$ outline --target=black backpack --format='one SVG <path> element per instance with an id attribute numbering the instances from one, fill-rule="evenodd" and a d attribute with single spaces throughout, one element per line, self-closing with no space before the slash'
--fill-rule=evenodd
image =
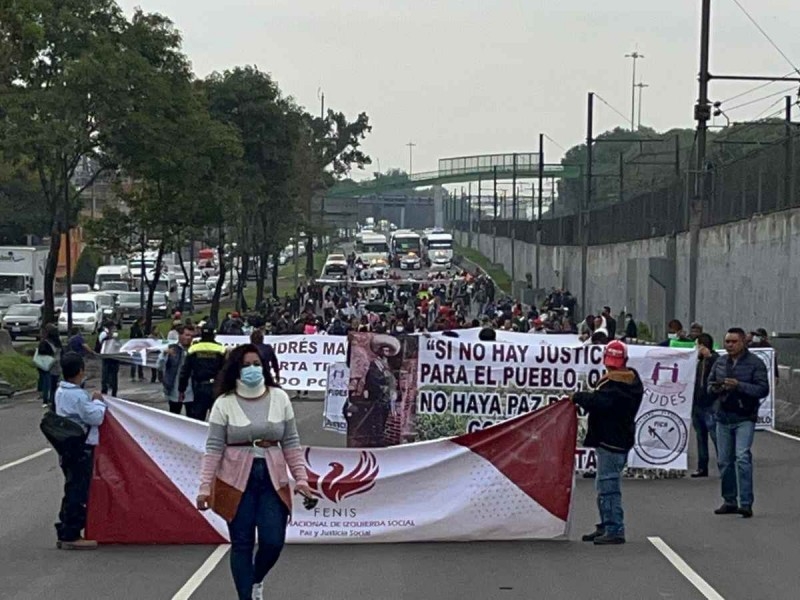
<path id="1" fill-rule="evenodd" d="M 47 440 L 53 447 L 58 454 L 62 456 L 69 455 L 81 450 L 85 444 L 88 434 L 88 430 L 85 432 L 83 426 L 72 420 L 57 414 L 53 408 L 48 408 L 43 417 L 40 423 L 40 429 Z"/>

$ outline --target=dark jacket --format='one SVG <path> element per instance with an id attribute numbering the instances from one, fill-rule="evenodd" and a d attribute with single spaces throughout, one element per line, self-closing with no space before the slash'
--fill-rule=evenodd
<path id="1" fill-rule="evenodd" d="M 696 369 L 696 375 L 693 400 L 693 411 L 708 409 L 714 404 L 714 397 L 708 393 L 707 388 L 708 380 L 716 362 L 720 356 L 713 350 L 707 358 L 698 358 Z"/>
<path id="2" fill-rule="evenodd" d="M 183 360 L 183 356 L 186 351 L 180 344 L 171 344 L 168 348 L 168 352 L 164 363 L 162 383 L 165 392 L 170 393 L 173 389 L 179 377 L 180 373 L 181 364 Z"/>
<path id="3" fill-rule="evenodd" d="M 736 362 L 729 356 L 719 358 L 716 362 L 708 379 L 707 391 L 714 398 L 719 401 L 718 419 L 724 422 L 751 421 L 756 422 L 761 399 L 769 395 L 769 380 L 766 365 L 759 357 L 745 350 Z M 726 391 L 715 385 L 723 382 L 727 378 L 737 379 L 738 383 L 737 389 L 730 391 Z"/>
<path id="4" fill-rule="evenodd" d="M 594 391 L 588 392 L 579 392 L 573 395 L 573 401 L 588 411 L 588 428 L 584 443 L 585 447 L 601 447 L 611 452 L 626 453 L 633 447 L 635 435 L 635 420 L 643 397 L 644 389 L 638 373 L 632 369 L 610 371 L 601 379 Z"/>
<path id="5" fill-rule="evenodd" d="M 187 356 L 180 374 L 178 391 L 183 394 L 188 386 L 190 379 L 193 383 L 212 383 L 222 368 L 225 360 L 225 347 L 214 341 L 200 341 L 190 347 L 187 352 Z"/>

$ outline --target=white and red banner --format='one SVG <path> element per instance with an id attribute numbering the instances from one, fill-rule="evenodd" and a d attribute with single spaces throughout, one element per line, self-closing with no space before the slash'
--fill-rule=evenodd
<path id="1" fill-rule="evenodd" d="M 577 421 L 573 403 L 563 402 L 480 431 L 459 437 L 388 448 L 363 449 L 307 448 L 306 455 L 311 485 L 320 501 L 311 511 L 296 500 L 287 536 L 289 543 L 352 543 L 550 539 L 567 534 L 574 479 L 573 466 Z M 208 425 L 124 400 L 108 399 L 109 408 L 101 432 L 90 493 L 87 536 L 102 543 L 151 544 L 216 544 L 228 541 L 227 524 L 210 511 L 200 512 L 194 507 L 200 466 Z"/>

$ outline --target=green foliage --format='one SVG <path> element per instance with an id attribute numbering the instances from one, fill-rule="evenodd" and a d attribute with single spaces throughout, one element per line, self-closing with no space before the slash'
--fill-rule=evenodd
<path id="1" fill-rule="evenodd" d="M 38 372 L 32 361 L 31 357 L 14 352 L 6 354 L 0 354 L 0 378 L 6 380 L 17 390 L 23 390 L 37 387 L 38 377 Z"/>
<path id="2" fill-rule="evenodd" d="M 445 437 L 450 437 L 465 434 L 470 417 L 462 415 L 457 415 L 450 413 L 443 414 L 417 414 L 415 418 L 415 422 L 417 434 L 417 441 L 433 440 Z"/>
<path id="3" fill-rule="evenodd" d="M 99 266 L 103 265 L 103 259 L 101 254 L 92 246 L 85 247 L 77 261 L 72 278 L 73 283 L 88 284 L 93 284 L 96 272 Z"/>
<path id="4" fill-rule="evenodd" d="M 500 290 L 506 293 L 510 293 L 512 286 L 510 276 L 501 268 L 495 267 L 488 258 L 484 256 L 474 249 L 456 244 L 455 249 L 456 254 L 464 257 L 478 266 L 490 276 Z"/>

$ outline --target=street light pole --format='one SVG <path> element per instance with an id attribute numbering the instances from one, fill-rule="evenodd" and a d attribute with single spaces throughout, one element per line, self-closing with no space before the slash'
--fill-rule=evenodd
<path id="1" fill-rule="evenodd" d="M 416 143 L 410 142 L 409 143 L 405 145 L 409 148 L 409 174 L 410 176 L 413 172 L 413 148 L 416 147 Z"/>
<path id="2" fill-rule="evenodd" d="M 639 53 L 638 48 L 633 52 L 624 56 L 627 58 L 631 58 L 633 63 L 632 74 L 632 89 L 631 112 L 630 126 L 633 133 L 635 124 L 636 90 L 636 60 L 645 58 L 645 56 Z"/>
<path id="3" fill-rule="evenodd" d="M 641 129 L 642 119 L 642 102 L 643 88 L 649 87 L 649 85 L 642 82 L 640 82 L 635 86 L 639 89 L 638 100 L 638 114 L 637 131 Z"/>

